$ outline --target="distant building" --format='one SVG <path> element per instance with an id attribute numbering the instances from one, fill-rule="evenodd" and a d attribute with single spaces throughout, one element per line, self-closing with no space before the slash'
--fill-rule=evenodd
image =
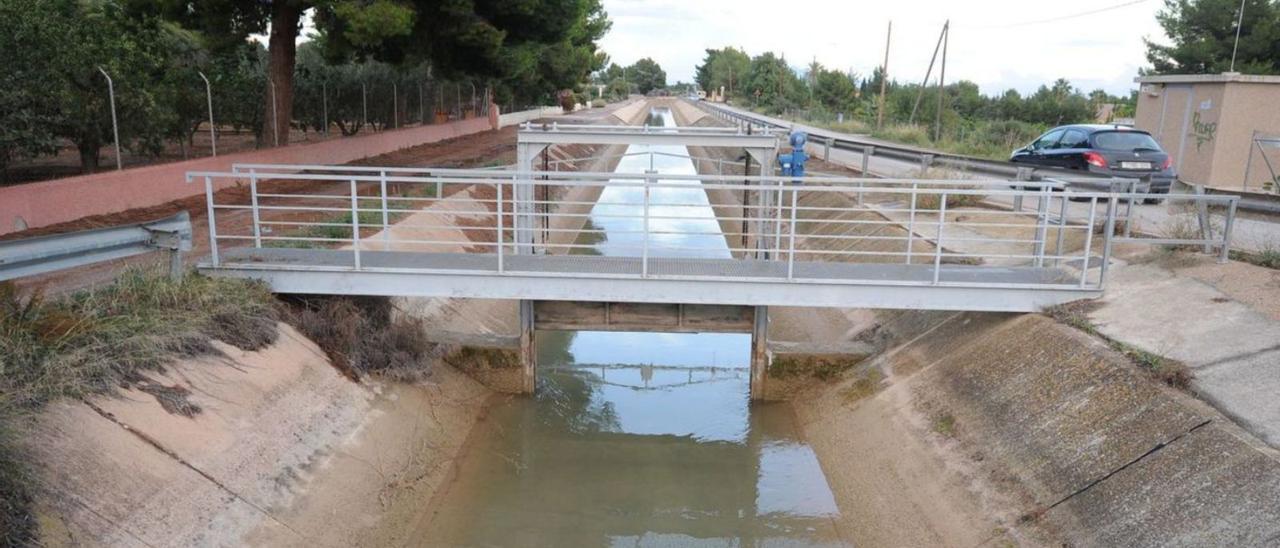
<path id="1" fill-rule="evenodd" d="M 1280 149 L 1267 140 L 1280 137 L 1280 76 L 1247 75 L 1236 73 L 1207 75 L 1172 75 L 1139 77 L 1134 80 L 1140 84 L 1135 121 L 1136 128 L 1150 132 L 1173 157 L 1181 181 L 1226 189 L 1257 191 L 1275 187 L 1276 176 L 1280 174 Z"/>

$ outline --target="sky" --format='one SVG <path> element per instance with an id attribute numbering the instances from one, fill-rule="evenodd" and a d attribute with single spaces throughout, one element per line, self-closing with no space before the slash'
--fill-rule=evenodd
<path id="1" fill-rule="evenodd" d="M 826 0 L 603 0 L 604 6 L 614 24 L 600 45 L 613 61 L 626 66 L 641 58 L 651 57 L 665 69 L 669 82 L 690 81 L 707 48 L 738 47 L 753 56 L 769 51 L 782 54 L 793 67 L 802 67 L 815 59 L 825 66 L 866 76 L 883 62 L 886 28 L 893 21 L 889 76 L 900 81 L 920 81 L 924 76 L 944 21 L 951 19 L 946 81 L 967 80 L 977 83 L 984 93 L 997 94 L 1012 87 L 1026 93 L 1063 77 L 1086 92 L 1100 87 L 1114 94 L 1127 94 L 1140 68 L 1146 66 L 1144 37 L 1159 42 L 1167 41 L 1154 16 L 1164 5 L 1162 0 L 1081 0 L 1074 2 L 1035 0 Z"/>

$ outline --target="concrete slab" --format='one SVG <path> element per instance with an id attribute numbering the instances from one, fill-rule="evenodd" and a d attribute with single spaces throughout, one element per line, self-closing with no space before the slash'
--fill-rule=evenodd
<path id="1" fill-rule="evenodd" d="M 1272 446 L 1280 447 L 1280 376 L 1280 322 L 1232 299 L 1208 283 L 1151 265 L 1127 265 L 1113 269 L 1101 307 L 1090 313 L 1090 318 L 1104 335 L 1146 351 L 1181 361 L 1191 368 L 1195 376 L 1192 386 L 1196 393 Z"/>
<path id="2" fill-rule="evenodd" d="M 1190 432 L 1052 509 L 1048 514 L 1051 519 L 1073 522 L 1075 527 L 1064 527 L 1072 546 L 1274 546 L 1280 542 L 1280 467 L 1274 457 L 1251 447 L 1216 424 L 1210 424 Z"/>

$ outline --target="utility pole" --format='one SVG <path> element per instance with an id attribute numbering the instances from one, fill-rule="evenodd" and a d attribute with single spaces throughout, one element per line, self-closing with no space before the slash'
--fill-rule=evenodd
<path id="1" fill-rule="evenodd" d="M 393 92 L 392 103 L 393 101 L 393 118 L 392 125 L 393 129 L 399 127 L 398 112 L 398 87 L 396 82 L 392 82 Z"/>
<path id="2" fill-rule="evenodd" d="M 937 142 L 941 140 L 942 117 L 945 95 L 945 81 L 947 54 L 949 42 L 949 20 L 944 24 L 943 39 L 943 44 L 938 93 L 938 99 L 935 123 L 934 141 Z"/>
<path id="3" fill-rule="evenodd" d="M 1229 72 L 1234 72 L 1240 36 L 1243 17 L 1245 8 L 1245 0 L 1241 0 L 1241 3 L 1238 16 L 1236 32 Z"/>
<path id="4" fill-rule="evenodd" d="M 880 89 L 880 94 L 878 103 L 877 122 L 877 129 L 881 129 L 883 125 L 886 101 L 886 93 L 888 77 L 888 68 L 890 48 L 892 32 L 892 21 L 890 20 L 888 24 L 888 31 L 886 39 L 885 56 L 884 63 L 882 66 L 882 79 Z"/>
<path id="5" fill-rule="evenodd" d="M 924 79 L 921 85 L 909 119 L 909 124 L 914 124 L 917 112 L 929 79 L 936 61 L 949 25 L 949 20 L 944 26 L 940 35 Z"/>

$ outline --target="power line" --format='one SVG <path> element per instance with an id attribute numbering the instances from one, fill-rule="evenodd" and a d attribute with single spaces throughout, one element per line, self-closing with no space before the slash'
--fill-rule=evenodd
<path id="1" fill-rule="evenodd" d="M 1131 0 L 1126 2 L 1105 7 L 1072 14 L 1037 20 L 1027 21 L 1002 25 L 989 25 L 970 27 L 976 29 L 997 29 L 1012 28 L 1050 23 L 1090 16 L 1121 9 L 1132 6 L 1148 2 L 1151 0 Z"/>

